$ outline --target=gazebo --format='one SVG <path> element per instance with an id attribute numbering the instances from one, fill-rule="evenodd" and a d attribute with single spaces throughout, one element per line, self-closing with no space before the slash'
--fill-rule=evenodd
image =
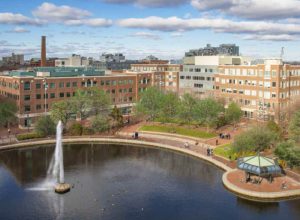
<path id="1" fill-rule="evenodd" d="M 250 175 L 252 174 L 256 175 L 260 177 L 269 177 L 269 180 L 272 181 L 272 177 L 275 175 L 279 175 L 283 172 L 277 161 L 267 157 L 261 156 L 259 153 L 258 155 L 245 157 L 241 158 L 238 158 L 237 165 L 238 169 L 244 170 L 246 173 L 246 180 L 250 179 Z"/>

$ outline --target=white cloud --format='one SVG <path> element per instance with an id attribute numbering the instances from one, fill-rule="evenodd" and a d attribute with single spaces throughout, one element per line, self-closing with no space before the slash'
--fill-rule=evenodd
<path id="1" fill-rule="evenodd" d="M 141 28 L 145 29 L 152 30 L 175 32 L 179 32 L 200 29 L 210 29 L 216 32 L 243 34 L 268 35 L 300 35 L 300 24 L 290 24 L 269 22 L 257 21 L 234 21 L 226 19 L 197 18 L 191 19 L 183 19 L 176 17 L 163 18 L 161 17 L 147 17 L 145 18 L 133 18 L 123 19 L 116 22 L 120 26 L 130 28 Z"/>
<path id="2" fill-rule="evenodd" d="M 12 30 L 6 32 L 10 33 L 29 33 L 30 31 L 22 27 L 16 27 Z"/>
<path id="3" fill-rule="evenodd" d="M 108 27 L 112 25 L 112 21 L 107 19 L 97 18 L 93 19 L 89 19 L 71 20 L 67 20 L 63 23 L 66 25 L 74 26 L 78 26 L 85 25 L 93 27 Z"/>
<path id="4" fill-rule="evenodd" d="M 147 32 L 137 32 L 130 35 L 130 36 L 143 38 L 148 39 L 157 40 L 161 39 L 159 35 Z"/>
<path id="5" fill-rule="evenodd" d="M 118 4 L 133 4 L 144 7 L 172 7 L 188 3 L 191 0 L 104 0 L 104 2 Z"/>
<path id="6" fill-rule="evenodd" d="M 33 11 L 32 14 L 36 17 L 49 21 L 58 22 L 68 20 L 75 20 L 84 18 L 89 16 L 92 14 L 88 11 L 68 6 L 67 5 L 57 6 L 54 4 L 46 2 L 45 1 L 42 5 L 38 6 L 38 8 Z"/>
<path id="7" fill-rule="evenodd" d="M 5 24 L 22 25 L 40 25 L 43 23 L 40 20 L 27 17 L 21 14 L 7 13 L 0 13 L 0 24 Z"/>
<path id="8" fill-rule="evenodd" d="M 297 38 L 296 36 L 286 35 L 288 34 L 284 34 L 282 35 L 248 35 L 244 37 L 243 38 L 243 39 L 248 40 L 267 41 L 293 41 L 297 40 Z"/>
<path id="9" fill-rule="evenodd" d="M 191 4 L 196 8 L 201 11 L 214 10 L 220 11 L 231 16 L 233 16 L 250 19 L 257 20 L 269 19 L 270 20 L 290 18 L 295 18 L 300 17 L 299 11 L 300 11 L 300 0 L 226 0 L 222 1 L 218 0 L 191 0 Z"/>
<path id="10" fill-rule="evenodd" d="M 183 35 L 183 33 L 181 32 L 175 32 L 171 33 L 171 36 L 174 37 L 182 37 Z"/>

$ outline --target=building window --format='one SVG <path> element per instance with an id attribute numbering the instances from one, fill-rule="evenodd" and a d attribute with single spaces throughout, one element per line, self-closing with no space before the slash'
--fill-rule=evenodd
<path id="1" fill-rule="evenodd" d="M 194 86 L 196 88 L 203 88 L 203 84 L 199 84 L 195 83 Z"/>
<path id="2" fill-rule="evenodd" d="M 115 94 L 115 89 L 112 89 L 111 93 L 114 94 Z"/>
<path id="3" fill-rule="evenodd" d="M 53 89 L 55 88 L 55 83 L 50 83 L 50 88 Z"/>
<path id="4" fill-rule="evenodd" d="M 68 89 L 71 85 L 71 83 L 69 82 L 68 83 L 67 81 L 66 86 Z"/>
<path id="5" fill-rule="evenodd" d="M 64 86 L 64 82 L 60 82 L 59 85 L 60 88 L 63 88 Z"/>
<path id="6" fill-rule="evenodd" d="M 30 109 L 30 105 L 25 105 L 24 108 L 25 113 L 26 112 L 30 112 L 31 108 Z"/>
<path id="7" fill-rule="evenodd" d="M 36 83 L 36 89 L 41 89 L 41 84 L 40 83 Z"/>
<path id="8" fill-rule="evenodd" d="M 272 82 L 272 87 L 276 87 L 276 82 Z"/>
<path id="9" fill-rule="evenodd" d="M 41 110 L 41 105 L 39 104 L 37 105 L 36 106 L 36 110 Z"/>
<path id="10" fill-rule="evenodd" d="M 36 94 L 36 99 L 41 99 L 41 94 Z"/>
<path id="11" fill-rule="evenodd" d="M 104 81 L 101 80 L 101 86 L 103 86 L 105 84 Z"/>
<path id="12" fill-rule="evenodd" d="M 55 98 L 55 93 L 51 93 L 50 96 L 51 100 L 53 98 Z"/>
<path id="13" fill-rule="evenodd" d="M 24 95 L 24 101 L 29 101 L 30 99 L 30 95 Z"/>
<path id="14" fill-rule="evenodd" d="M 27 80 L 24 84 L 24 90 L 30 90 L 30 82 L 28 81 Z"/>
<path id="15" fill-rule="evenodd" d="M 62 98 L 64 97 L 64 93 L 60 93 L 59 97 L 60 95 L 60 98 Z"/>
<path id="16" fill-rule="evenodd" d="M 129 91 L 131 94 L 132 92 L 132 88 L 129 88 L 128 92 Z"/>
<path id="17" fill-rule="evenodd" d="M 77 87 L 77 82 L 73 82 L 72 85 L 73 87 Z"/>
<path id="18" fill-rule="evenodd" d="M 105 85 L 108 86 L 110 85 L 110 80 L 106 80 Z"/>
<path id="19" fill-rule="evenodd" d="M 180 76 L 180 79 L 184 79 L 184 76 Z"/>
<path id="20" fill-rule="evenodd" d="M 71 97 L 71 95 L 68 91 L 66 94 L 67 97 Z"/>
<path id="21" fill-rule="evenodd" d="M 48 93 L 46 94 L 44 94 L 44 99 L 48 99 Z"/>

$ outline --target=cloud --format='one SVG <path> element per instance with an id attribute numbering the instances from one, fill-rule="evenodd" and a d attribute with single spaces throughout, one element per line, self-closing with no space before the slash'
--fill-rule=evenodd
<path id="1" fill-rule="evenodd" d="M 159 35 L 147 32 L 137 32 L 135 33 L 130 35 L 130 36 L 144 38 L 144 39 L 159 40 L 161 39 Z"/>
<path id="2" fill-rule="evenodd" d="M 22 27 L 16 27 L 12 30 L 6 32 L 9 33 L 28 33 L 31 31 L 29 30 L 28 30 Z"/>
<path id="3" fill-rule="evenodd" d="M 138 6 L 147 7 L 173 7 L 185 4 L 189 2 L 191 0 L 105 0 L 103 1 L 107 3 L 120 4 L 134 4 Z"/>
<path id="4" fill-rule="evenodd" d="M 296 36 L 286 35 L 288 34 L 284 34 L 282 35 L 248 35 L 244 37 L 243 38 L 243 39 L 248 40 L 267 41 L 293 41 L 297 40 L 297 38 Z"/>
<path id="5" fill-rule="evenodd" d="M 226 19 L 199 18 L 189 19 L 183 19 L 176 17 L 172 17 L 164 18 L 151 16 L 153 17 L 139 18 L 134 18 L 122 19 L 116 22 L 120 27 L 135 28 L 153 30 L 168 32 L 176 32 L 189 31 L 199 29 L 203 29 L 212 30 L 218 32 L 240 34 L 270 35 L 300 35 L 300 24 L 292 24 L 280 23 L 257 21 L 234 21 Z"/>
<path id="6" fill-rule="evenodd" d="M 21 14 L 7 13 L 0 13 L 0 24 L 4 24 L 21 25 L 40 25 L 43 23 L 40 20 L 32 18 L 27 17 Z"/>
<path id="7" fill-rule="evenodd" d="M 92 14 L 88 11 L 68 6 L 67 5 L 57 6 L 54 4 L 46 2 L 45 1 L 42 5 L 38 6 L 38 8 L 33 11 L 32 14 L 36 17 L 49 21 L 58 22 L 68 20 L 75 20 L 84 18 L 89 16 Z"/>
<path id="8" fill-rule="evenodd" d="M 66 5 L 58 6 L 52 3 L 51 3 L 46 2 L 41 5 L 36 8 L 38 9 L 33 10 L 32 13 L 34 16 L 41 20 L 45 23 L 62 23 L 66 25 L 74 26 L 78 26 L 83 25 L 94 27 L 107 27 L 112 25 L 112 21 L 108 19 L 100 18 L 91 18 L 89 17 L 93 14 L 92 13 L 86 10 L 68 6 Z"/>
<path id="9" fill-rule="evenodd" d="M 91 15 L 92 15 L 89 11 L 76 8 L 65 5 L 59 6 L 51 3 L 45 2 L 32 11 L 34 18 L 27 17 L 21 14 L 5 13 L 0 13 L 0 24 L 19 25 L 42 25 L 56 23 L 73 26 L 77 26 L 84 25 L 92 27 L 108 27 L 112 25 L 112 21 L 110 19 L 98 18 L 92 18 Z M 19 33 L 22 32 L 19 27 L 19 31 L 15 31 Z"/>
<path id="10" fill-rule="evenodd" d="M 174 37 L 182 37 L 183 35 L 183 33 L 181 32 L 175 32 L 171 33 L 171 36 Z"/>
<path id="11" fill-rule="evenodd" d="M 201 11 L 214 10 L 219 11 L 231 16 L 238 17 L 255 20 L 263 20 L 265 19 L 272 20 L 290 18 L 295 18 L 300 17 L 299 11 L 300 11 L 300 0 L 270 0 L 266 1 L 262 0 L 225 0 L 221 1 L 217 0 L 192 0 L 191 3 L 192 6 Z"/>
<path id="12" fill-rule="evenodd" d="M 96 18 L 92 19 L 88 19 L 72 20 L 67 20 L 63 23 L 66 25 L 75 26 L 79 26 L 84 25 L 94 27 L 108 27 L 112 25 L 112 21 L 108 19 Z"/>
<path id="13" fill-rule="evenodd" d="M 217 9 L 224 10 L 228 9 L 233 6 L 234 2 L 234 0 L 222 0 L 224 1 L 216 0 L 192 0 L 191 3 L 191 5 L 199 10 L 203 11 L 210 10 L 215 10 Z"/>

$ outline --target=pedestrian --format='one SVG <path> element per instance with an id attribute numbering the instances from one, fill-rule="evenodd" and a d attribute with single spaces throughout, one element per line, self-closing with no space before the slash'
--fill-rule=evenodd
<path id="1" fill-rule="evenodd" d="M 138 132 L 135 132 L 135 139 L 138 139 Z"/>
<path id="2" fill-rule="evenodd" d="M 208 146 L 207 151 L 207 156 L 210 156 L 210 148 Z"/>
<path id="3" fill-rule="evenodd" d="M 210 150 L 210 155 L 213 156 L 213 149 Z"/>
<path id="4" fill-rule="evenodd" d="M 185 142 L 184 146 L 185 148 L 189 148 L 189 143 L 187 142 Z"/>
<path id="5" fill-rule="evenodd" d="M 197 140 L 195 143 L 196 147 L 199 143 Z"/>
<path id="6" fill-rule="evenodd" d="M 11 131 L 9 127 L 8 130 L 8 135 L 10 135 Z"/>
<path id="7" fill-rule="evenodd" d="M 218 139 L 216 139 L 216 147 L 218 144 Z"/>

